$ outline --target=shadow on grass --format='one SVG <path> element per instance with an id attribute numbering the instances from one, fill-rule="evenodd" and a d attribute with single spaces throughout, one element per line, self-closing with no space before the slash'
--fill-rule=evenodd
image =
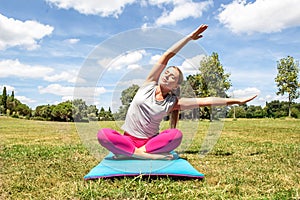
<path id="1" fill-rule="evenodd" d="M 192 150 L 188 150 L 184 151 L 177 152 L 180 154 L 191 154 L 195 155 L 197 154 L 204 155 L 208 154 L 210 152 L 206 151 Z M 215 152 L 211 152 L 210 154 L 212 155 L 219 156 L 230 156 L 234 154 L 235 153 L 231 152 L 220 150 L 216 150 Z"/>
<path id="2" fill-rule="evenodd" d="M 118 176 L 101 178 L 102 181 L 103 180 L 109 180 L 113 182 L 116 181 L 118 181 L 126 179 L 134 180 L 136 179 L 144 181 L 157 181 L 161 180 L 176 181 L 184 181 L 197 180 L 201 180 L 201 181 L 205 179 L 205 177 L 201 178 L 193 177 L 182 176 L 168 175 L 146 175 L 140 174 L 142 175 L 132 176 Z M 90 179 L 85 181 L 89 181 L 96 182 L 100 180 L 100 179 Z"/>

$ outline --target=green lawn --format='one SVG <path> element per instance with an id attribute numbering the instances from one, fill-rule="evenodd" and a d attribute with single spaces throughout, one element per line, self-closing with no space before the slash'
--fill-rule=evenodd
<path id="1" fill-rule="evenodd" d="M 185 130 L 196 130 L 195 135 L 186 133 L 186 137 L 194 142 L 190 145 L 187 145 L 188 149 L 183 150 L 181 156 L 186 159 L 197 169 L 206 175 L 204 180 L 166 178 L 133 177 L 84 181 L 83 176 L 100 161 L 89 153 L 78 134 L 74 123 L 47 122 L 26 120 L 0 117 L 0 199 L 300 199 L 300 120 L 284 119 L 233 120 L 228 119 L 221 123 L 223 131 L 213 150 L 204 157 L 200 158 L 199 151 L 205 135 L 210 126 L 210 122 L 180 122 L 179 128 Z M 117 128 L 115 122 L 102 122 L 100 127 L 108 127 Z M 88 137 L 96 137 L 96 133 L 90 133 L 86 130 Z M 80 136 L 84 135 L 81 130 Z M 82 126 L 89 126 L 87 123 Z"/>

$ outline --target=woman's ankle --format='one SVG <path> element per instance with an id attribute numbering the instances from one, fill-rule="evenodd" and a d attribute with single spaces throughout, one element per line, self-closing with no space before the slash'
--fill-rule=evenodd
<path id="1" fill-rule="evenodd" d="M 136 148 L 134 152 L 133 157 L 141 159 L 159 160 L 170 160 L 174 159 L 174 156 L 170 153 L 164 153 L 154 154 L 145 152 L 144 150 L 140 148 Z"/>

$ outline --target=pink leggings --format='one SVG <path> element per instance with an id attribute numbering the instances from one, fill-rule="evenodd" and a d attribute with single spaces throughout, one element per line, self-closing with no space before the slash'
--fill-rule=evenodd
<path id="1" fill-rule="evenodd" d="M 123 135 L 116 131 L 108 128 L 104 128 L 98 131 L 98 140 L 101 145 L 106 148 L 110 151 L 115 154 L 119 154 L 128 156 L 132 156 L 136 148 L 138 148 L 145 145 L 146 152 L 151 153 L 163 153 L 172 151 L 180 145 L 182 138 L 182 134 L 180 130 L 176 129 L 168 129 L 153 137 L 148 139 L 142 139 L 134 137 L 126 133 Z"/>

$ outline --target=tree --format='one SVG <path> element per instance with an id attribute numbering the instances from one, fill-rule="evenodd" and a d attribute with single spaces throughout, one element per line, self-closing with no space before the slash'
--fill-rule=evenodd
<path id="1" fill-rule="evenodd" d="M 246 113 L 246 117 L 249 118 L 262 118 L 266 116 L 266 114 L 264 110 L 263 110 L 261 106 L 257 106 L 251 105 L 248 107 L 247 105 Z"/>
<path id="2" fill-rule="evenodd" d="M 101 108 L 98 116 L 100 121 L 105 121 L 105 119 L 106 113 L 104 108 L 102 106 Z"/>
<path id="3" fill-rule="evenodd" d="M 198 72 L 198 74 L 192 75 L 187 76 L 187 81 L 192 88 L 195 95 L 195 96 L 200 97 L 204 95 L 202 95 L 203 93 L 201 89 L 202 88 L 201 85 L 202 84 L 201 80 L 201 76 Z"/>
<path id="4" fill-rule="evenodd" d="M 197 97 L 207 97 L 211 96 L 222 97 L 227 97 L 226 92 L 230 89 L 231 85 L 229 78 L 230 74 L 226 73 L 225 72 L 223 67 L 219 60 L 218 53 L 213 52 L 211 56 L 206 56 L 200 63 L 199 69 L 200 73 L 195 75 L 191 75 L 187 77 L 187 79 L 191 85 Z M 206 110 L 210 110 L 209 111 L 208 115 L 211 121 L 213 117 L 212 113 L 213 109 L 212 108 L 208 109 L 203 107 L 202 112 L 206 115 Z"/>
<path id="5" fill-rule="evenodd" d="M 12 91 L 11 98 L 12 96 L 12 100 L 14 100 L 14 91 Z"/>
<path id="6" fill-rule="evenodd" d="M 291 116 L 299 119 L 300 117 L 300 103 L 294 103 L 296 104 L 292 105 L 291 112 Z"/>
<path id="7" fill-rule="evenodd" d="M 103 107 L 101 107 L 98 117 L 99 121 L 113 121 L 114 119 L 112 114 L 111 111 L 110 107 L 109 106 L 108 111 L 105 111 Z"/>
<path id="8" fill-rule="evenodd" d="M 294 58 L 290 56 L 287 56 L 287 58 L 283 58 L 278 61 L 277 62 L 277 67 L 278 73 L 275 79 L 275 81 L 277 84 L 278 90 L 277 95 L 283 95 L 287 93 L 288 95 L 288 103 L 289 101 L 288 110 L 289 108 L 288 116 L 291 117 L 291 103 L 300 96 L 300 92 L 299 94 L 298 90 L 300 87 L 300 83 L 298 82 L 299 70 L 299 62 L 294 60 Z"/>
<path id="9" fill-rule="evenodd" d="M 4 85 L 2 96 L 2 102 L 1 102 L 3 106 L 3 110 L 4 114 L 6 114 L 7 106 L 7 93 L 6 88 Z"/>
<path id="10" fill-rule="evenodd" d="M 266 101 L 266 105 L 264 108 L 265 115 L 268 117 L 277 118 L 284 117 L 288 116 L 289 108 L 289 102 L 283 102 L 285 101 L 280 102 L 279 100 L 273 100 L 275 101 L 267 102 Z M 291 117 L 300 118 L 300 103 L 296 103 L 292 102 L 291 105 Z"/>
<path id="11" fill-rule="evenodd" d="M 27 116 L 28 118 L 31 117 L 32 110 L 25 104 L 23 104 L 18 101 L 16 101 L 15 112 L 17 113 L 17 117 L 19 115 L 23 116 Z"/>
<path id="12" fill-rule="evenodd" d="M 112 115 L 110 107 L 109 107 L 108 111 L 104 111 L 106 110 L 102 107 L 101 107 L 98 117 L 100 122 L 101 121 L 113 121 L 113 115 Z"/>
<path id="13" fill-rule="evenodd" d="M 183 82 L 180 87 L 180 97 L 190 98 L 194 98 L 200 95 L 200 93 L 198 90 L 194 90 L 195 87 L 195 89 L 199 88 L 194 85 L 197 85 L 197 75 L 193 76 L 192 77 L 191 75 L 187 77 L 187 80 L 183 81 Z M 195 108 L 191 110 L 188 110 L 180 111 L 180 119 L 199 119 L 200 115 L 199 108 Z"/>
<path id="14" fill-rule="evenodd" d="M 107 112 L 107 120 L 109 121 L 113 121 L 114 119 L 113 115 L 111 111 L 111 110 L 110 106 Z"/>
<path id="15" fill-rule="evenodd" d="M 79 122 L 85 120 L 87 120 L 88 116 L 88 112 L 87 110 L 88 106 L 86 105 L 85 101 L 84 101 L 81 99 L 76 99 L 72 101 L 73 106 L 72 111 L 73 109 L 73 118 L 75 122 Z"/>
<path id="16" fill-rule="evenodd" d="M 43 105 L 37 106 L 34 113 L 34 117 L 37 119 L 41 119 L 50 121 L 51 119 L 52 121 L 52 117 L 51 113 L 54 106 L 50 106 L 49 104 L 47 105 Z"/>
<path id="17" fill-rule="evenodd" d="M 122 91 L 121 96 L 121 98 L 120 98 L 123 105 L 129 105 L 132 101 L 135 95 L 139 88 L 139 86 L 135 84 L 133 84 L 133 85 L 126 89 Z"/>
<path id="18" fill-rule="evenodd" d="M 139 86 L 135 84 L 133 84 L 133 85 L 126 89 L 122 91 L 120 101 L 121 99 L 122 105 L 122 107 L 121 105 L 117 114 L 115 114 L 115 119 L 117 119 L 121 120 L 125 119 L 126 114 L 128 110 L 129 106 L 133 99 L 135 95 L 139 88 Z"/>
<path id="19" fill-rule="evenodd" d="M 87 115 L 89 120 L 92 121 L 97 121 L 98 119 L 98 108 L 94 105 L 89 105 L 87 108 Z"/>
<path id="20" fill-rule="evenodd" d="M 227 97 L 226 91 L 230 90 L 231 84 L 231 83 L 229 79 L 230 74 L 226 73 L 225 72 L 223 67 L 219 60 L 218 54 L 214 52 L 213 52 L 211 56 L 208 56 L 203 59 L 200 63 L 200 78 L 201 82 L 200 87 L 201 87 L 202 97 L 214 96 L 221 97 Z"/>
<path id="21" fill-rule="evenodd" d="M 246 111 L 244 106 L 232 106 L 228 113 L 227 117 L 234 118 L 246 118 Z"/>
<path id="22" fill-rule="evenodd" d="M 53 118 L 53 120 L 58 121 L 64 121 L 68 122 L 69 121 L 73 121 L 72 112 L 72 103 L 71 101 L 67 101 L 65 102 L 59 103 L 59 104 L 53 107 L 51 114 Z"/>

